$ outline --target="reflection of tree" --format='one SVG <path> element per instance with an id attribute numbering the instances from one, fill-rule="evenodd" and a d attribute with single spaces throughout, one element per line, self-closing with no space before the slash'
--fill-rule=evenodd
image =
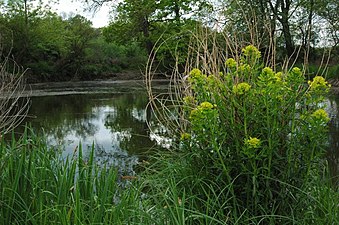
<path id="1" fill-rule="evenodd" d="M 142 115 L 146 114 L 145 109 L 147 102 L 147 95 L 140 93 L 142 94 L 127 94 L 121 95 L 113 100 L 117 113 L 110 113 L 106 115 L 104 124 L 106 128 L 111 130 L 112 133 L 118 133 L 122 134 L 127 132 L 130 133 L 130 137 L 122 137 L 120 141 L 120 148 L 126 150 L 130 153 L 137 153 L 144 152 L 145 149 L 152 147 L 155 143 L 148 138 L 149 134 L 145 118 L 143 119 Z"/>
<path id="2" fill-rule="evenodd" d="M 33 127 L 43 130 L 46 135 L 56 140 L 62 140 L 64 137 L 73 132 L 77 136 L 84 138 L 89 135 L 93 135 L 96 131 L 97 127 L 91 122 L 98 117 L 96 113 L 92 112 L 93 102 L 88 99 L 88 96 L 82 95 L 69 95 L 67 96 L 49 96 L 36 98 L 32 98 L 33 103 L 29 113 L 32 116 L 36 116 L 37 119 L 31 120 Z"/>

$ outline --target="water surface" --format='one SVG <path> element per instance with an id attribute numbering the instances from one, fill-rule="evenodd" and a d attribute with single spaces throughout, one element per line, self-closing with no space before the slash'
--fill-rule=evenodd
<path id="1" fill-rule="evenodd" d="M 27 120 L 36 131 L 44 134 L 49 144 L 58 148 L 62 148 L 64 157 L 71 156 L 78 150 L 78 145 L 81 145 L 86 157 L 94 146 L 96 159 L 100 164 L 107 163 L 118 167 L 122 173 L 133 174 L 133 166 L 139 163 L 142 155 L 155 146 L 168 147 L 170 140 L 164 137 L 165 128 L 155 122 L 152 123 L 157 133 L 150 133 L 145 119 L 153 120 L 152 114 L 145 109 L 148 102 L 146 91 L 142 81 L 123 82 L 89 82 L 69 83 L 39 84 L 31 87 L 31 106 Z M 158 82 L 157 87 L 163 91 L 168 85 L 163 82 Z"/>

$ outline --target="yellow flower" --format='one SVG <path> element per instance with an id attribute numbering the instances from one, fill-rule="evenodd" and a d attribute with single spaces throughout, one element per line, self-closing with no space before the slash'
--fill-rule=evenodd
<path id="1" fill-rule="evenodd" d="M 299 69 L 301 68 L 295 67 L 292 69 L 292 73 L 293 73 L 299 76 L 303 76 L 302 71 Z"/>
<path id="2" fill-rule="evenodd" d="M 327 81 L 324 80 L 326 79 L 320 76 L 315 76 L 313 79 L 313 81 L 308 81 L 308 83 L 310 87 L 311 90 L 316 90 L 325 89 L 323 90 L 327 91 L 329 90 L 329 86 Z"/>
<path id="3" fill-rule="evenodd" d="M 203 117 L 201 116 L 207 112 L 209 112 L 215 107 L 217 106 L 213 106 L 211 103 L 207 102 L 204 102 L 200 104 L 197 108 L 192 110 L 190 114 L 190 119 L 193 120 L 197 119 L 198 118 Z"/>
<path id="4" fill-rule="evenodd" d="M 275 77 L 277 81 L 281 81 L 283 76 L 282 72 L 277 72 L 279 73 L 276 73 L 274 77 Z"/>
<path id="5" fill-rule="evenodd" d="M 199 69 L 196 68 L 192 70 L 189 75 L 188 78 L 189 83 L 192 85 L 192 89 L 195 90 L 199 89 L 197 88 L 201 88 L 206 84 L 206 80 L 207 76 L 202 73 Z"/>
<path id="6" fill-rule="evenodd" d="M 203 74 L 202 73 L 199 69 L 198 69 L 197 68 L 193 69 L 190 73 L 190 76 L 194 78 L 194 77 L 198 77 Z"/>
<path id="7" fill-rule="evenodd" d="M 331 119 L 328 116 L 327 112 L 323 109 L 319 109 L 317 110 L 311 114 L 312 117 L 317 120 L 325 122 L 327 122 Z"/>
<path id="8" fill-rule="evenodd" d="M 214 108 L 212 107 L 214 106 L 210 103 L 208 102 L 204 102 L 199 105 L 201 106 L 198 106 L 198 109 L 201 110 L 206 110 Z"/>
<path id="9" fill-rule="evenodd" d="M 188 133 L 182 133 L 181 136 L 180 140 L 184 141 L 185 140 L 189 140 L 191 137 L 192 136 Z"/>
<path id="10" fill-rule="evenodd" d="M 260 139 L 256 138 L 254 138 L 250 137 L 249 139 L 245 139 L 245 145 L 246 145 L 251 148 L 259 148 L 261 143 Z"/>
<path id="11" fill-rule="evenodd" d="M 234 85 L 232 90 L 234 94 L 241 95 L 246 94 L 244 93 L 249 91 L 251 87 L 248 83 L 244 82 L 242 83 L 240 83 L 236 85 Z"/>
<path id="12" fill-rule="evenodd" d="M 268 76 L 273 77 L 274 75 L 274 74 L 273 70 L 269 67 L 265 67 L 262 71 L 262 73 L 268 75 Z"/>
<path id="13" fill-rule="evenodd" d="M 230 59 L 227 59 L 225 63 L 228 68 L 232 71 L 235 71 L 237 67 L 237 62 L 232 58 L 228 58 Z"/>
<path id="14" fill-rule="evenodd" d="M 259 59 L 261 57 L 261 53 L 260 52 L 256 47 L 252 45 L 249 45 L 247 46 L 243 49 L 242 50 L 243 54 L 248 57 L 252 57 L 256 59 Z"/>
<path id="15" fill-rule="evenodd" d="M 239 72 L 244 73 L 242 74 L 246 74 L 250 73 L 251 69 L 250 65 L 246 64 L 242 64 L 239 68 Z"/>

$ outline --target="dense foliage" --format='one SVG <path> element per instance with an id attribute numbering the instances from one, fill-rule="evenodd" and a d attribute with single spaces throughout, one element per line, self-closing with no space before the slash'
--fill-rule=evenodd
<path id="1" fill-rule="evenodd" d="M 1 50 L 0 55 L 5 56 L 9 53 L 17 63 L 28 69 L 26 75 L 30 81 L 59 81 L 75 79 L 83 80 L 104 78 L 106 76 L 111 76 L 123 69 L 138 70 L 141 63 L 145 62 L 147 58 L 144 50 L 138 46 L 132 43 L 121 45 L 106 42 L 103 37 L 101 29 L 96 29 L 92 27 L 92 23 L 84 17 L 79 15 L 71 15 L 62 17 L 52 12 L 49 7 L 41 3 L 21 1 L 9 1 L 3 6 L 4 10 L 0 11 L 0 34 Z"/>
<path id="2" fill-rule="evenodd" d="M 180 91 L 172 100 L 173 105 L 167 104 L 166 113 L 161 114 L 169 124 L 174 124 L 172 133 L 176 144 L 171 153 L 158 156 L 155 165 L 156 169 L 150 172 L 155 178 L 149 182 L 156 187 L 156 193 L 167 193 L 173 191 L 167 187 L 175 187 L 175 193 L 183 206 L 184 221 L 188 223 L 210 224 L 202 222 L 213 219 L 216 224 L 330 224 L 338 222 L 338 210 L 332 211 L 331 207 L 326 207 L 336 202 L 329 199 L 336 195 L 327 178 L 327 166 L 324 154 L 328 144 L 327 135 L 329 118 L 325 110 L 324 98 L 329 90 L 329 85 L 323 77 L 317 76 L 307 82 L 303 73 L 296 67 L 279 71 L 264 66 L 261 59 L 261 54 L 255 46 L 251 45 L 243 48 L 241 56 L 227 59 L 217 73 L 212 74 L 208 72 L 210 68 L 216 68 L 214 58 L 197 68 L 191 70 L 183 85 L 184 97 Z M 177 124 L 173 115 L 180 113 Z M 158 101 L 170 101 L 167 99 L 159 99 Z M 205 52 L 206 57 L 213 57 Z M 175 206 L 172 210 L 179 210 Z"/>
<path id="3" fill-rule="evenodd" d="M 98 165 L 95 160 L 94 147 L 87 157 L 83 156 L 81 147 L 66 159 L 62 158 L 61 152 L 56 149 L 49 149 L 43 139 L 34 135 L 32 131 L 28 131 L 19 139 L 15 139 L 14 134 L 10 142 L 2 139 L 0 143 L 0 166 L 2 173 L 0 179 L 0 224 L 116 224 L 149 224 L 150 215 L 142 214 L 138 209 L 140 202 L 140 191 L 136 187 L 125 188 L 127 183 L 120 179 L 115 168 L 107 168 L 103 165 Z M 138 216 L 134 215 L 139 212 Z"/>
<path id="4" fill-rule="evenodd" d="M 324 94 L 329 88 L 323 77 L 317 76 L 305 86 L 304 82 L 305 78 L 299 68 L 294 68 L 286 72 L 275 72 L 269 67 L 262 68 L 260 61 L 260 52 L 253 46 L 248 46 L 244 49 L 239 63 L 232 58 L 227 59 L 226 64 L 227 70 L 215 75 L 204 75 L 198 68 L 191 71 L 189 78 L 192 94 L 184 98 L 188 112 L 187 117 L 190 123 L 187 133 L 182 134 L 182 147 L 187 151 L 195 152 L 191 164 L 198 168 L 202 177 L 210 177 L 217 182 L 231 184 L 230 191 L 228 198 L 232 198 L 233 203 L 242 207 L 235 213 L 241 214 L 244 208 L 251 215 L 260 215 L 266 213 L 270 206 L 273 211 L 268 213 L 284 214 L 295 200 L 295 188 L 300 188 L 312 177 L 316 175 L 321 162 L 319 157 L 324 153 L 327 135 L 326 128 L 329 119 L 326 112 L 320 108 Z"/>
<path id="5" fill-rule="evenodd" d="M 299 62 L 305 64 L 310 63 L 316 65 L 325 64 L 327 60 L 321 62 L 322 54 L 329 51 L 329 47 L 334 47 L 330 61 L 330 76 L 336 76 L 338 71 L 336 64 L 338 48 L 338 4 L 331 1 L 303 1 L 285 0 L 273 1 L 259 0 L 223 1 L 219 2 L 207 1 L 178 0 L 174 1 L 163 0 L 159 1 L 147 0 L 140 1 L 130 0 L 122 1 L 113 5 L 110 25 L 103 28 L 93 28 L 89 20 L 79 15 L 66 15 L 60 16 L 54 13 L 49 5 L 40 1 L 28 0 L 12 1 L 1 2 L 0 21 L 0 39 L 2 52 L 6 53 L 10 52 L 19 65 L 29 69 L 28 74 L 31 81 L 55 81 L 77 79 L 87 80 L 114 76 L 118 72 L 126 70 L 139 71 L 146 63 L 147 57 L 154 53 L 153 48 L 158 47 L 156 60 L 161 62 L 159 69 L 163 72 L 170 71 L 177 60 L 176 52 L 187 53 L 192 32 L 201 27 L 209 27 L 212 32 L 225 31 L 239 40 L 249 43 L 254 43 L 253 31 L 260 35 L 260 49 L 268 48 L 273 43 L 276 47 L 276 58 L 282 62 L 286 56 L 294 56 L 299 55 Z M 91 5 L 94 10 L 108 0 L 91 1 L 83 0 Z M 185 60 L 179 58 L 178 62 L 184 65 Z M 264 58 L 267 53 L 263 51 Z"/>

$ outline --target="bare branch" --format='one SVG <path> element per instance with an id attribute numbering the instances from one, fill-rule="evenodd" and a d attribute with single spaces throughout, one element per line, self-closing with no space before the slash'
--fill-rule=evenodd
<path id="1" fill-rule="evenodd" d="M 8 55 L 2 57 L 0 62 L 0 130 L 1 134 L 5 134 L 9 132 L 20 124 L 26 116 L 28 112 L 29 106 L 29 99 L 23 95 L 25 88 L 25 83 L 23 78 L 25 71 L 12 60 L 11 60 Z"/>

